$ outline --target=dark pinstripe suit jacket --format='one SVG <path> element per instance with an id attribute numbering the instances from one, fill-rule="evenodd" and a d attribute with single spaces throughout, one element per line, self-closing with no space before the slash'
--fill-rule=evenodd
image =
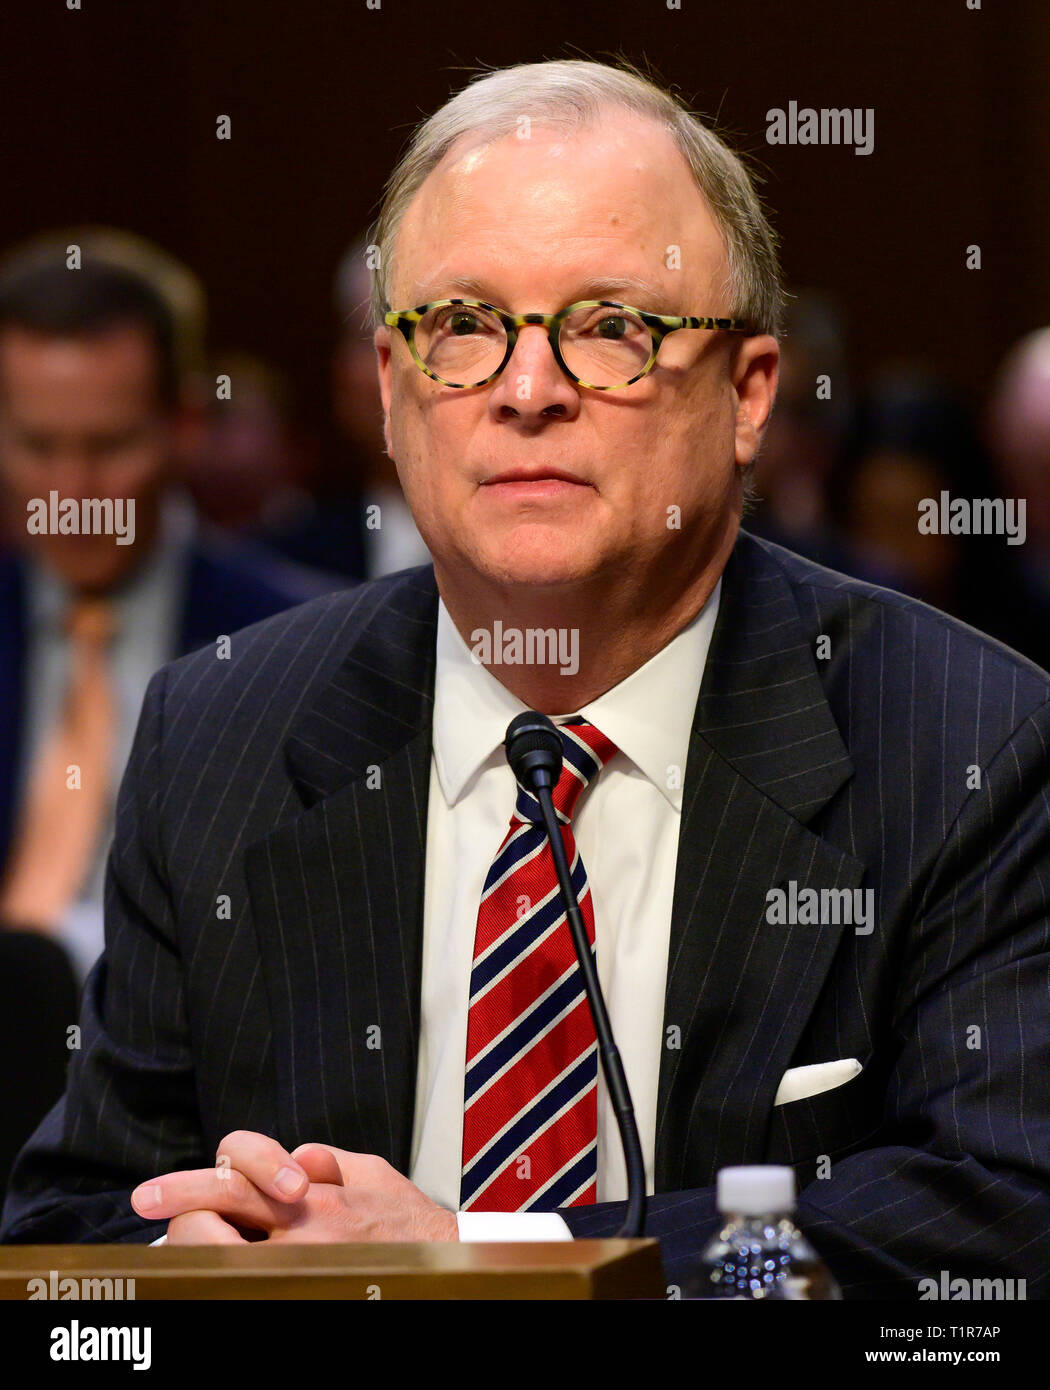
<path id="1" fill-rule="evenodd" d="M 660 1236 L 669 1279 L 679 1281 L 714 1224 L 710 1184 L 722 1164 L 791 1162 L 802 1187 L 801 1220 L 852 1296 L 915 1296 L 919 1276 L 1026 1278 L 1029 1298 L 1050 1292 L 1050 677 L 1014 653 L 916 602 L 838 575 L 742 532 L 725 572 L 721 605 L 695 714 L 684 793 L 663 1027 L 681 1036 L 661 1057 L 651 1232 Z M 128 1191 L 151 1174 L 212 1163 L 219 1140 L 234 1127 L 269 1132 L 289 1147 L 314 1139 L 409 1165 L 419 1023 L 423 886 L 437 595 L 429 567 L 322 598 L 241 632 L 228 662 L 207 650 L 167 666 L 152 681 L 122 789 L 108 884 L 107 951 L 88 982 L 67 1093 L 22 1152 L 5 1206 L 3 1238 L 9 1241 L 149 1240 L 161 1232 L 130 1211 Z M 842 925 L 770 925 L 766 891 L 794 880 L 800 888 L 873 888 L 878 921 L 869 936 Z M 772 1106 L 785 1069 L 852 1056 L 864 1065 L 859 1078 L 815 1098 Z M 575 1234 L 610 1234 L 622 1219 L 619 1203 L 564 1212 Z M 370 1047 L 367 1029 L 379 1024 L 382 1047 Z"/>

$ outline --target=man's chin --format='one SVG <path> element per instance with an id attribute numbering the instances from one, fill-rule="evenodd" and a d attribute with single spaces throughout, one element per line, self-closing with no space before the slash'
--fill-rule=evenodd
<path id="1" fill-rule="evenodd" d="M 94 551 L 86 548 L 79 553 L 64 552 L 50 553 L 37 552 L 39 559 L 66 585 L 73 591 L 87 594 L 104 593 L 119 586 L 135 565 L 131 563 L 128 553 L 114 555 L 112 541 L 104 550 Z M 136 555 L 135 560 L 142 558 Z"/>
<path id="2" fill-rule="evenodd" d="M 487 550 L 478 557 L 478 568 L 481 574 L 497 585 L 525 589 L 555 589 L 578 585 L 595 576 L 599 568 L 596 557 L 589 548 L 577 544 L 539 550 L 509 543 L 497 549 Z"/>

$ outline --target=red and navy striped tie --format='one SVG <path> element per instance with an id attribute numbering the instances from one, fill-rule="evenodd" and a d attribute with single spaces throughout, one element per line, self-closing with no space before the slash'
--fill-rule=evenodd
<path id="1" fill-rule="evenodd" d="M 597 1156 L 597 1043 L 537 799 L 519 784 L 514 816 L 486 879 L 477 921 L 468 1018 L 460 1210 L 498 1211 L 547 1210 L 596 1202 Z M 563 769 L 553 797 L 571 873 L 593 953 L 595 940 L 592 899 L 570 823 L 578 797 L 617 750 L 609 739 L 579 715 L 559 727 L 564 751 Z"/>

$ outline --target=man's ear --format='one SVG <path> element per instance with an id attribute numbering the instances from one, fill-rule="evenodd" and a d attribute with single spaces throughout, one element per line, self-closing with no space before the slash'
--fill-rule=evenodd
<path id="1" fill-rule="evenodd" d="M 755 456 L 772 409 L 777 389 L 779 368 L 779 347 L 776 339 L 768 334 L 746 338 L 740 345 L 734 361 L 731 377 L 737 400 L 735 431 L 736 464 L 742 468 L 751 463 Z"/>
<path id="2" fill-rule="evenodd" d="M 386 451 L 389 457 L 393 459 L 390 428 L 390 407 L 392 395 L 392 337 L 390 327 L 381 324 L 375 330 L 373 338 L 377 359 L 377 369 L 384 416 L 384 438 Z"/>

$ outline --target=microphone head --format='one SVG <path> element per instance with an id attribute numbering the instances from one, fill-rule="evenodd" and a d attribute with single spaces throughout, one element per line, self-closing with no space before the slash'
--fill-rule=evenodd
<path id="1" fill-rule="evenodd" d="M 531 709 L 518 715 L 508 725 L 504 743 L 506 758 L 518 782 L 535 793 L 539 786 L 556 787 L 561 773 L 563 758 L 563 747 L 561 737 L 555 725 L 547 716 Z"/>

